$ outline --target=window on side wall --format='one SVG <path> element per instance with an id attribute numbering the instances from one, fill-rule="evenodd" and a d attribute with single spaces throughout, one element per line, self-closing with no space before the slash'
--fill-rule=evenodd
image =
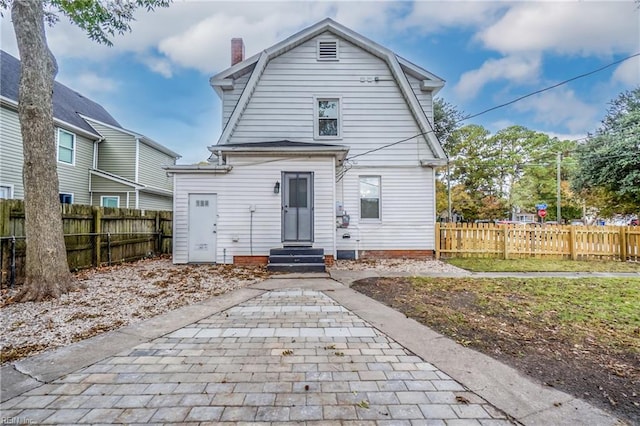
<path id="1" fill-rule="evenodd" d="M 65 204 L 72 204 L 73 202 L 73 194 L 69 193 L 59 193 L 59 197 L 60 203 Z"/>
<path id="2" fill-rule="evenodd" d="M 341 117 L 340 98 L 320 97 L 315 97 L 314 100 L 315 103 L 314 108 L 315 115 L 314 130 L 314 135 L 315 139 L 341 139 Z"/>
<path id="3" fill-rule="evenodd" d="M 381 176 L 360 176 L 359 179 L 360 203 L 360 218 L 364 220 L 381 220 Z"/>
<path id="4" fill-rule="evenodd" d="M 119 203 L 120 197 L 118 196 L 101 196 L 101 206 L 104 207 L 110 207 L 117 208 L 119 207 Z"/>
<path id="5" fill-rule="evenodd" d="M 13 198 L 13 187 L 9 185 L 0 185 L 0 199 L 9 199 Z"/>
<path id="6" fill-rule="evenodd" d="M 58 159 L 57 157 L 58 162 L 74 165 L 75 163 L 75 149 L 76 141 L 75 134 L 66 131 L 62 129 L 58 129 L 57 138 L 57 143 L 58 147 L 57 151 Z"/>

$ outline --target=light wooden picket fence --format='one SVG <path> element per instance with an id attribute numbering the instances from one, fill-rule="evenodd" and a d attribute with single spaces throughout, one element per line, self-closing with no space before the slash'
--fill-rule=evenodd
<path id="1" fill-rule="evenodd" d="M 640 227 L 596 226 L 552 226 L 482 224 L 452 223 L 436 223 L 436 258 L 445 257 L 486 257 L 507 259 L 533 257 L 581 260 L 588 259 L 612 259 L 640 261 Z"/>

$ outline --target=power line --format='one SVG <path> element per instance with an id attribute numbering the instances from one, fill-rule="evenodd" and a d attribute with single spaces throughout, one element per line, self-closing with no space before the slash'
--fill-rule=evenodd
<path id="1" fill-rule="evenodd" d="M 569 83 L 570 82 L 595 74 L 613 66 L 633 58 L 640 56 L 640 52 L 610 63 L 594 70 L 581 74 L 547 87 L 535 91 L 519 97 L 510 101 L 490 108 L 485 110 L 462 118 L 456 121 L 455 124 L 468 120 L 506 106 L 511 105 L 524 99 Z M 384 145 L 347 158 L 348 159 L 353 159 L 359 157 L 406 142 L 412 139 L 432 133 L 437 136 L 431 122 L 427 119 L 431 130 L 424 132 L 418 133 L 410 137 Z M 589 137 L 587 137 L 574 140 L 577 141 L 582 140 Z"/>
<path id="2" fill-rule="evenodd" d="M 505 103 L 492 107 L 478 113 L 467 116 L 457 121 L 456 124 L 463 121 L 482 115 L 489 112 L 515 103 L 527 98 L 561 86 L 578 79 L 586 77 L 604 70 L 627 60 L 640 56 L 640 52 L 613 62 L 596 69 L 568 79 L 547 87 L 524 95 Z"/>

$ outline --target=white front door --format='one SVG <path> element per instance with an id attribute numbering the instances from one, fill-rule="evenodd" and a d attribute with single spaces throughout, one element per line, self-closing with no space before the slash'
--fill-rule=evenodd
<path id="1" fill-rule="evenodd" d="M 217 211 L 217 194 L 189 194 L 189 235 L 188 258 L 188 262 L 216 262 Z"/>

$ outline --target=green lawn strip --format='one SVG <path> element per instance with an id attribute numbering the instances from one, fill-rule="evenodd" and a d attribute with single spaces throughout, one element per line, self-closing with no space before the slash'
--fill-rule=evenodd
<path id="1" fill-rule="evenodd" d="M 573 279 L 554 278 L 508 279 L 432 278 L 422 277 L 414 279 L 414 286 L 419 293 L 430 292 L 472 292 L 475 297 L 475 303 L 486 315 L 510 317 L 537 327 L 547 327 L 576 342 L 585 337 L 594 338 L 613 349 L 640 352 L 640 279 L 614 278 L 595 278 Z"/>
<path id="2" fill-rule="evenodd" d="M 600 261 L 596 260 L 584 261 L 559 260 L 530 258 L 526 259 L 508 259 L 508 260 L 488 258 L 453 258 L 445 260 L 447 263 L 474 272 L 640 272 L 640 262 Z"/>

